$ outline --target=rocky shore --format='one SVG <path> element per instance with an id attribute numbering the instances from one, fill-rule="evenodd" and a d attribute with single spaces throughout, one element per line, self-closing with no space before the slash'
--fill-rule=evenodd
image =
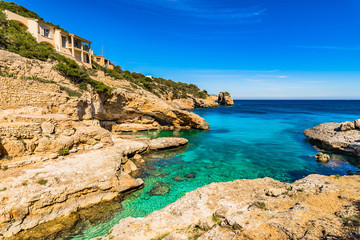
<path id="1" fill-rule="evenodd" d="M 13 167 L 0 172 L 0 199 L 2 207 L 0 211 L 0 235 L 7 238 L 19 233 L 21 234 L 13 239 L 32 239 L 28 232 L 20 233 L 61 217 L 65 217 L 79 210 L 102 202 L 111 200 L 122 194 L 141 187 L 144 182 L 140 179 L 134 179 L 129 174 L 137 169 L 132 159 L 135 154 L 180 146 L 187 143 L 187 139 L 177 138 L 163 138 L 151 140 L 147 138 L 131 139 L 113 138 L 114 146 L 111 146 L 96 150 L 96 148 L 82 151 L 63 157 L 58 157 L 52 160 L 28 156 L 27 160 L 33 163 L 22 167 Z M 53 235 L 62 229 L 49 228 L 48 232 L 54 229 Z M 11 164 L 16 165 L 16 161 Z"/>
<path id="2" fill-rule="evenodd" d="M 332 176 L 328 177 L 317 175 L 311 175 L 292 184 L 284 183 L 268 178 L 253 180 L 240 180 L 224 183 L 213 183 L 189 193 L 174 203 L 143 218 L 136 219 L 129 217 L 120 221 L 118 225 L 114 226 L 105 237 L 100 239 L 106 240 L 127 239 L 131 240 L 162 239 L 166 240 L 175 239 L 320 239 L 358 239 L 360 235 L 360 210 L 359 206 L 360 198 L 360 176 Z"/>
<path id="3" fill-rule="evenodd" d="M 338 153 L 357 156 L 360 156 L 360 120 L 355 120 L 354 122 L 350 122 L 336 123 L 334 122 L 321 124 L 313 128 L 305 130 L 304 135 L 309 138 L 309 142 L 321 149 L 327 150 Z"/>

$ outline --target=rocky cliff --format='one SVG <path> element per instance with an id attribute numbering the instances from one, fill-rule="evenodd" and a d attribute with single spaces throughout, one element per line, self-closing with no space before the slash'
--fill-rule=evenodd
<path id="1" fill-rule="evenodd" d="M 352 122 L 336 123 L 333 122 L 321 124 L 313 128 L 305 130 L 304 135 L 308 137 L 311 143 L 320 148 L 323 149 L 344 154 L 360 156 L 360 146 L 359 142 L 360 136 L 360 120 L 356 120 Z"/>
<path id="2" fill-rule="evenodd" d="M 360 176 L 347 176 L 343 177 L 333 176 L 328 177 L 317 175 L 311 175 L 292 184 L 282 183 L 269 178 L 253 180 L 241 180 L 225 183 L 214 183 L 189 193 L 174 203 L 143 218 L 130 218 L 123 219 L 102 239 L 107 240 L 132 240 L 161 239 L 165 240 L 176 239 L 281 239 L 360 239 Z"/>
<path id="3" fill-rule="evenodd" d="M 231 95 L 227 92 L 220 92 L 218 96 L 218 104 L 221 105 L 229 106 L 234 105 L 233 99 L 232 99 Z"/>
<path id="4" fill-rule="evenodd" d="M 93 91 L 81 91 L 67 79 L 61 75 L 54 69 L 55 61 L 44 62 L 37 60 L 24 58 L 16 54 L 0 50 L 0 71 L 8 77 L 1 77 L 0 94 L 0 105 L 2 109 L 17 108 L 24 106 L 31 106 L 42 107 L 47 114 L 65 114 L 73 120 L 86 120 L 95 119 L 103 121 L 114 121 L 114 123 L 142 123 L 143 118 L 150 119 L 149 123 L 161 127 L 188 127 L 202 129 L 207 129 L 208 125 L 205 120 L 195 114 L 171 106 L 165 101 L 159 98 L 153 94 L 125 80 L 118 80 L 105 76 L 103 72 L 98 71 L 93 78 L 110 86 L 114 89 L 110 95 L 105 95 L 99 94 Z"/>

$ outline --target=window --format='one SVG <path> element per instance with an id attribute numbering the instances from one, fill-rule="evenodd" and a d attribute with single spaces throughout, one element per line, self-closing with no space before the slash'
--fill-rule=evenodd
<path id="1" fill-rule="evenodd" d="M 67 38 L 64 36 L 62 36 L 62 47 L 65 48 L 66 48 L 66 46 Z"/>
<path id="2" fill-rule="evenodd" d="M 68 43 L 71 44 L 72 43 L 71 38 L 69 35 L 68 39 Z"/>
<path id="3" fill-rule="evenodd" d="M 52 38 L 51 32 L 50 29 L 43 26 L 40 26 L 40 35 L 48 38 Z"/>

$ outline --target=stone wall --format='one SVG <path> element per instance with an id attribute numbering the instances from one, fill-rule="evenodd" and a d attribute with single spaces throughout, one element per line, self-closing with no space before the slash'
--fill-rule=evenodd
<path id="1" fill-rule="evenodd" d="M 35 80 L 23 80 L 14 78 L 4 77 L 0 77 L 0 105 L 2 109 L 15 108 L 30 106 L 46 107 L 52 104 L 51 103 L 55 104 L 59 102 L 63 102 L 67 100 L 66 94 L 61 94 L 60 87 L 54 84 L 46 84 L 39 82 Z"/>

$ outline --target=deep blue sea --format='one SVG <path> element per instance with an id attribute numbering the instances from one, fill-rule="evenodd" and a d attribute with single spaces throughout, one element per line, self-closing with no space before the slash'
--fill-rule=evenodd
<path id="1" fill-rule="evenodd" d="M 153 211 L 158 210 L 175 201 L 188 192 L 213 182 L 224 182 L 239 179 L 249 179 L 269 177 L 282 181 L 292 182 L 311 174 L 335 175 L 336 174 L 345 175 L 348 170 L 357 170 L 360 165 L 360 159 L 338 155 L 333 155 L 333 159 L 327 164 L 321 164 L 316 162 L 313 156 L 317 153 L 316 149 L 310 145 L 304 136 L 303 131 L 324 122 L 335 122 L 350 121 L 360 118 L 360 101 L 337 101 L 287 100 L 272 101 L 266 100 L 240 100 L 235 102 L 235 106 L 227 107 L 223 106 L 211 109 L 197 109 L 193 111 L 204 118 L 211 126 L 209 131 L 170 132 L 166 131 L 143 133 L 139 136 L 147 135 L 152 137 L 171 136 L 186 137 L 189 141 L 188 147 L 174 151 L 168 151 L 147 156 L 147 163 L 150 167 L 143 177 L 145 188 L 127 196 L 122 203 L 123 209 L 110 220 L 87 229 L 80 235 L 76 236 L 72 239 L 88 239 L 106 234 L 111 227 L 118 223 L 120 219 L 130 216 L 135 217 L 144 217 Z M 150 188 L 158 181 L 162 181 L 172 189 L 166 196 L 149 196 Z M 184 174 L 195 173 L 195 178 L 177 182 L 171 179 L 174 175 L 184 177 Z"/>

